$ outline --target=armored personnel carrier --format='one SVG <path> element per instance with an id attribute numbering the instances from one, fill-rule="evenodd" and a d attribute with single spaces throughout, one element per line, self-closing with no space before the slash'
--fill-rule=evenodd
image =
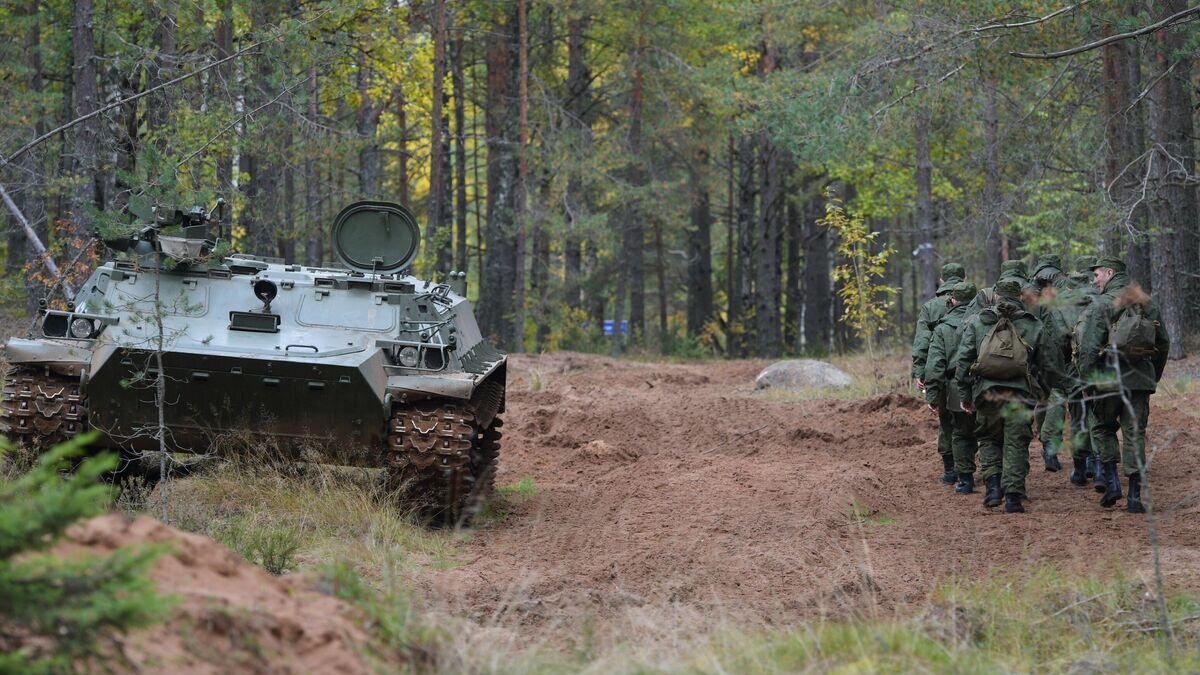
<path id="1" fill-rule="evenodd" d="M 104 242 L 120 256 L 98 267 L 65 309 L 42 308 L 32 340 L 15 337 L 7 342 L 8 373 L 4 383 L 0 428 L 11 440 L 43 448 L 88 430 L 99 431 L 99 447 L 119 450 L 128 461 L 161 447 L 157 429 L 166 428 L 162 445 L 169 453 L 205 453 L 231 439 L 264 437 L 296 459 L 385 468 L 388 484 L 404 503 L 427 517 L 461 523 L 491 490 L 499 450 L 506 381 L 506 356 L 483 339 L 465 294 L 465 274 L 451 272 L 444 284 L 416 278 L 407 273 L 417 254 L 421 234 L 411 211 L 390 202 L 358 202 L 343 209 L 332 225 L 332 247 L 341 265 L 310 267 L 250 255 L 215 256 L 222 233 L 218 217 L 198 207 L 188 211 L 154 209 L 133 234 Z"/>

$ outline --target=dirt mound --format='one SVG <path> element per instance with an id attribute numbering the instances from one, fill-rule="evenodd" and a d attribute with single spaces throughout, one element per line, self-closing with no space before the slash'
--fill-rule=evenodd
<path id="1" fill-rule="evenodd" d="M 132 520 L 120 515 L 106 515 L 71 527 L 66 540 L 51 551 L 59 555 L 106 554 L 121 546 L 165 543 L 169 551 L 158 559 L 149 574 L 162 594 L 177 600 L 168 622 L 123 637 L 111 645 L 117 660 L 136 672 L 205 673 L 268 672 L 279 673 L 369 673 L 361 655 L 368 636 L 356 625 L 353 611 L 339 600 L 315 590 L 311 581 L 299 576 L 273 577 L 208 538 L 180 531 L 145 516 Z"/>
<path id="2" fill-rule="evenodd" d="M 855 403 L 843 408 L 844 412 L 854 412 L 860 414 L 869 414 L 892 409 L 911 410 L 918 410 L 925 407 L 925 402 L 916 397 L 895 392 L 887 392 Z"/>
<path id="3" fill-rule="evenodd" d="M 458 568 L 424 572 L 418 579 L 430 604 L 448 613 L 513 633 L 515 640 L 568 643 L 591 631 L 663 640 L 665 632 L 734 621 L 743 626 L 786 624 L 831 614 L 926 605 L 931 589 L 951 576 L 985 577 L 994 573 L 1021 573 L 1048 562 L 1076 573 L 1111 571 L 1113 561 L 1140 575 L 1151 558 L 1144 519 L 1099 507 L 1094 491 L 1070 487 L 1065 475 L 1042 472 L 1036 441 L 1031 451 L 1029 514 L 1013 516 L 982 508 L 980 495 L 961 496 L 939 482 L 941 467 L 936 450 L 936 419 L 916 396 L 893 392 L 858 401 L 778 401 L 756 395 L 750 382 L 766 362 L 649 364 L 576 354 L 513 357 L 510 367 L 506 434 L 498 485 L 531 478 L 537 489 L 506 505 L 506 516 L 474 531 Z M 1200 588 L 1200 509 L 1200 448 L 1188 435 L 1172 433 L 1195 426 L 1187 412 L 1196 401 L 1179 402 L 1179 411 L 1163 409 L 1161 394 L 1151 415 L 1152 437 L 1161 444 L 1152 469 L 1166 577 L 1180 589 Z"/>

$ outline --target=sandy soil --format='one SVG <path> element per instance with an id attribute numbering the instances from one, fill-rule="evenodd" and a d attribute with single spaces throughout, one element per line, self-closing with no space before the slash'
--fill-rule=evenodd
<path id="1" fill-rule="evenodd" d="M 327 593 L 318 592 L 309 578 L 301 576 L 274 577 L 206 537 L 180 531 L 148 517 L 129 518 L 122 515 L 106 515 L 71 527 L 67 539 L 52 550 L 58 555 L 107 554 L 121 546 L 155 543 L 168 545 L 168 552 L 156 561 L 149 576 L 175 603 L 169 621 L 115 639 L 106 645 L 105 667 L 120 672 L 167 673 L 372 673 L 363 656 L 368 639 L 360 624 L 363 618 Z"/>
<path id="2" fill-rule="evenodd" d="M 507 496 L 506 514 L 472 532 L 463 564 L 451 570 L 425 572 L 418 580 L 432 607 L 501 631 L 517 642 L 574 643 L 590 634 L 637 634 L 656 640 L 666 633 L 727 620 L 745 629 L 860 611 L 901 611 L 924 604 L 933 588 L 951 577 L 976 579 L 1001 573 L 1022 574 L 1045 562 L 1075 573 L 1104 572 L 1118 565 L 1127 573 L 1149 576 L 1151 556 L 1146 518 L 1099 507 L 1097 493 L 1069 485 L 1065 473 L 1046 474 L 1034 443 L 1027 515 L 1011 515 L 981 506 L 982 494 L 962 496 L 941 483 L 934 416 L 915 398 L 894 393 L 856 401 L 779 401 L 753 391 L 753 378 L 766 363 L 646 364 L 575 354 L 514 357 L 512 362 L 499 485 L 531 477 L 537 486 L 531 497 Z M 1193 413 L 1195 398 L 1158 396 L 1151 418 L 1152 443 L 1161 449 L 1153 460 L 1152 476 L 1166 581 L 1172 589 L 1200 591 L 1200 460 Z"/>

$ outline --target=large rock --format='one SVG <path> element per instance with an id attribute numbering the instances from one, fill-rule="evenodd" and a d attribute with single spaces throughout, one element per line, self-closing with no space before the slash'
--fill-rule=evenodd
<path id="1" fill-rule="evenodd" d="M 758 375 L 755 382 L 758 389 L 779 389 L 787 391 L 797 391 L 816 388 L 839 388 L 849 386 L 854 383 L 852 377 L 830 363 L 809 359 L 779 361 L 769 366 Z"/>

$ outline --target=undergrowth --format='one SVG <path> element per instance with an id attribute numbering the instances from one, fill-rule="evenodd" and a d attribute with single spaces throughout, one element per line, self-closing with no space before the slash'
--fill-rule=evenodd
<path id="1" fill-rule="evenodd" d="M 389 502 L 390 497 L 382 491 L 377 471 L 309 464 L 300 467 L 248 460 L 226 463 L 209 471 L 172 481 L 169 512 L 174 526 L 211 537 L 274 574 L 320 569 L 331 560 L 352 561 L 356 571 L 374 583 L 390 568 L 411 569 L 426 566 L 445 568 L 454 566 L 458 543 L 466 533 L 421 527 L 415 518 Z"/>
<path id="2" fill-rule="evenodd" d="M 806 672 L 865 673 L 1097 673 L 1118 672 L 1155 673 L 1196 672 L 1200 664 L 1200 601 L 1183 595 L 1169 598 L 1172 640 L 1167 642 L 1151 588 L 1120 574 L 1107 579 L 1078 579 L 1046 566 L 1021 579 L 1005 578 L 945 584 L 931 596 L 923 611 L 892 618 L 869 618 L 821 621 L 765 632 L 721 630 L 648 645 L 618 638 L 602 648 L 568 655 L 477 641 L 468 646 L 448 641 L 435 646 L 435 669 L 443 672 L 500 673 L 727 673 L 766 674 Z"/>

